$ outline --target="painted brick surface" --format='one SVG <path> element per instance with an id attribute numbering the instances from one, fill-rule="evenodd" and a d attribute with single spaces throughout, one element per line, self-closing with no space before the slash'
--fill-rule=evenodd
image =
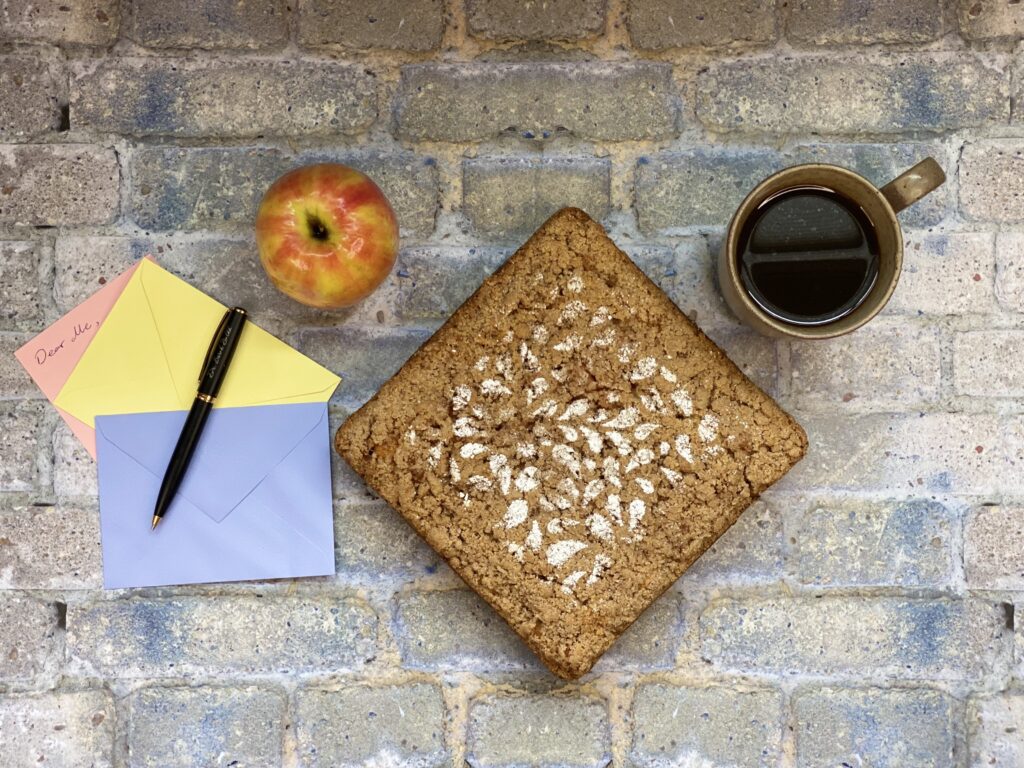
<path id="1" fill-rule="evenodd" d="M 343 379 L 331 402 L 338 403 L 355 410 L 373 395 L 385 381 L 389 379 L 423 343 L 429 335 L 427 331 L 415 329 L 389 332 L 385 330 L 350 328 L 305 331 L 298 341 L 297 348 L 321 364 L 337 372 Z"/>
<path id="2" fill-rule="evenodd" d="M 1024 73 L 1020 4 L 991 0 L 740 0 L 562 0 L 542 2 L 292 0 L 131 0 L 0 0 L 0 498 L 0 766 L 277 765 L 667 766 L 1014 765 L 1023 760 L 1018 737 L 1024 666 L 1024 576 L 1020 571 L 1024 392 L 1013 374 L 1024 327 Z M 332 455 L 337 573 L 334 578 L 103 592 L 95 463 L 12 360 L 11 350 L 146 254 L 218 300 L 247 307 L 255 322 L 346 377 L 328 409 L 336 430 L 552 211 L 578 204 L 600 219 L 615 241 L 754 382 L 779 399 L 810 434 L 809 456 L 753 506 L 633 625 L 581 683 L 558 683 L 507 627 L 343 461 Z M 928 155 L 945 169 L 949 182 L 899 215 L 906 245 L 900 284 L 881 318 L 851 336 L 812 346 L 762 337 L 740 324 L 721 300 L 714 261 L 739 200 L 765 175 L 794 163 L 819 162 L 849 167 L 880 187 Z M 292 167 L 325 160 L 354 165 L 378 181 L 399 216 L 403 240 L 395 267 L 368 301 L 337 313 L 305 308 L 271 287 L 258 261 L 251 219 L 268 184 Z"/>
<path id="3" fill-rule="evenodd" d="M 971 141 L 964 146 L 959 167 L 960 197 L 960 207 L 966 217 L 973 220 L 1011 223 L 1024 221 L 1024 178 L 1019 169 L 1024 157 L 1024 143 L 1020 140 Z"/>
<path id="4" fill-rule="evenodd" d="M 654 683 L 641 685 L 635 694 L 632 707 L 634 734 L 630 757 L 635 765 L 656 767 L 678 765 L 732 765 L 738 768 L 765 768 L 776 765 L 781 751 L 783 706 L 781 693 L 770 689 L 748 688 L 735 689 L 718 686 L 681 686 Z"/>
<path id="5" fill-rule="evenodd" d="M 867 408 L 904 408 L 935 401 L 939 397 L 941 377 L 940 334 L 930 327 L 915 327 L 902 319 L 895 324 L 878 321 L 856 333 L 822 344 L 794 341 L 790 346 L 792 371 L 791 394 L 800 407 L 828 411 Z"/>
<path id="6" fill-rule="evenodd" d="M 999 40 L 1012 42 L 1024 36 L 1024 11 L 1015 3 L 996 0 L 957 0 L 957 12 L 961 34 L 967 39 L 978 41 Z"/>
<path id="7" fill-rule="evenodd" d="M 135 60 L 123 59 L 77 70 L 71 84 L 71 124 L 103 132 L 142 135 L 253 137 L 267 135 L 322 135 L 355 134 L 367 129 L 376 117 L 375 77 L 362 68 L 332 64 L 248 62 L 224 65 L 149 58 Z"/>
<path id="8" fill-rule="evenodd" d="M 748 44 L 765 44 L 777 38 L 776 3 L 772 0 L 744 0 L 738 3 L 718 2 L 704 3 L 693 0 L 630 0 L 628 7 L 628 24 L 632 41 L 638 48 L 659 50 L 680 47 L 712 47 Z"/>
<path id="9" fill-rule="evenodd" d="M 942 146 L 910 143 L 882 144 L 800 144 L 783 152 L 765 147 L 751 148 L 704 147 L 680 152 L 672 151 L 641 157 L 636 167 L 635 204 L 639 227 L 646 234 L 692 227 L 724 229 L 747 193 L 763 179 L 782 168 L 799 163 L 827 163 L 853 169 L 878 186 L 882 186 L 925 157 L 936 156 L 941 164 L 947 164 Z M 951 206 L 948 190 L 940 188 L 901 214 L 901 219 L 908 225 L 927 226 L 941 221 Z"/>
<path id="10" fill-rule="evenodd" d="M 569 206 L 581 208 L 593 218 L 601 220 L 608 214 L 610 203 L 610 165 L 607 161 L 584 158 L 545 158 L 539 161 L 497 158 L 482 158 L 465 161 L 463 167 L 463 208 L 474 230 L 489 239 L 520 241 L 527 237 L 557 210 Z"/>
<path id="11" fill-rule="evenodd" d="M 1024 507 L 1012 504 L 999 505 L 982 505 L 971 509 L 966 518 L 964 534 L 964 560 L 967 583 L 972 589 L 1024 590 L 1024 559 L 1021 554 L 1024 543 Z"/>
<path id="12" fill-rule="evenodd" d="M 1006 767 L 1024 763 L 1024 730 L 1019 726 L 1024 720 L 1024 691 L 1008 691 L 1001 694 L 973 699 L 968 703 L 967 716 L 968 737 L 970 748 L 969 760 L 972 768 L 984 766 Z"/>
<path id="13" fill-rule="evenodd" d="M 0 743 L 0 763 L 15 768 L 50 764 L 67 768 L 110 768 L 114 765 L 115 705 L 111 694 L 103 689 L 73 692 L 7 695 L 0 696 L 0 731 L 5 737 Z"/>
<path id="14" fill-rule="evenodd" d="M 6 224 L 42 226 L 104 224 L 112 222 L 118 215 L 120 177 L 118 159 L 112 149 L 89 145 L 64 144 L 60 145 L 0 145 L 0 224 Z"/>
<path id="15" fill-rule="evenodd" d="M 383 0 L 364 2 L 357 0 L 299 0 L 298 37 L 300 44 L 312 47 L 326 46 L 360 50 L 377 48 L 424 51 L 439 47 L 442 38 L 444 25 L 444 4 L 439 0 L 410 0 L 400 3 L 390 3 Z"/>
<path id="16" fill-rule="evenodd" d="M 189 768 L 200 765 L 231 765 L 272 766 L 280 763 L 282 752 L 282 734 L 286 701 L 283 691 L 253 687 L 206 686 L 197 688 L 144 688 L 133 693 L 129 700 L 130 722 L 128 733 L 129 762 L 133 766 L 151 766 L 155 768 Z"/>
<path id="17" fill-rule="evenodd" d="M 595 666 L 595 672 L 623 670 L 656 670 L 673 668 L 680 643 L 680 634 L 683 627 L 682 614 L 683 606 L 677 595 L 665 594 L 653 603 L 620 637 L 598 661 Z"/>
<path id="18" fill-rule="evenodd" d="M 44 298 L 40 289 L 39 270 L 41 255 L 39 246 L 32 241 L 10 240 L 0 242 L 0 328 L 7 330 L 23 329 L 36 330 L 43 315 L 43 306 Z"/>
<path id="19" fill-rule="evenodd" d="M 883 0 L 879 2 L 861 3 L 856 0 L 800 0 L 791 6 L 787 23 L 787 35 L 790 40 L 803 45 L 895 43 L 923 43 L 937 39 L 943 32 L 942 6 L 939 0 L 913 0 L 901 2 L 897 0 Z"/>
<path id="20" fill-rule="evenodd" d="M 9 508 L 0 508 L 0 589 L 96 589 L 102 586 L 100 551 L 99 517 L 96 510 L 71 505 L 37 507 L 17 503 Z"/>
<path id="21" fill-rule="evenodd" d="M 534 695 L 498 695 L 472 702 L 470 706 L 467 760 L 473 766 L 486 767 L 530 765 L 543 766 L 604 766 L 610 763 L 610 739 L 605 702 L 589 697 L 565 697 Z"/>
<path id="22" fill-rule="evenodd" d="M 1019 461 L 1024 449 L 1024 422 L 1014 416 L 1000 417 L 985 414 L 945 413 L 873 414 L 858 417 L 834 416 L 827 414 L 803 417 L 800 422 L 808 432 L 810 443 L 808 454 L 783 481 L 791 487 L 822 486 L 835 489 L 884 491 L 904 495 L 926 492 L 977 494 L 995 493 L 1014 487 L 1011 468 Z"/>
<path id="23" fill-rule="evenodd" d="M 872 502 L 835 500 L 811 505 L 795 516 L 789 530 L 792 562 L 796 577 L 802 583 L 818 586 L 890 586 L 948 588 L 954 576 L 952 544 L 956 519 L 952 512 L 938 501 L 917 500 Z"/>
<path id="24" fill-rule="evenodd" d="M 436 323 L 447 319 L 510 255 L 510 248 L 478 247 L 453 249 L 430 247 L 404 249 L 400 254 L 394 272 L 397 285 L 397 297 L 394 310 L 395 316 L 401 323 Z"/>
<path id="25" fill-rule="evenodd" d="M 407 592 L 396 599 L 394 615 L 394 631 L 403 664 L 411 669 L 440 670 L 503 671 L 526 669 L 539 671 L 543 666 L 499 615 L 482 599 L 468 589 Z"/>
<path id="26" fill-rule="evenodd" d="M 281 672 L 336 671 L 359 668 L 374 656 L 377 618 L 365 604 L 355 599 L 230 597 L 210 598 L 187 597 L 168 599 L 141 599 L 108 601 L 69 606 L 67 621 L 68 662 L 83 673 L 97 672 L 114 677 L 153 677 L 214 672 L 243 674 Z"/>
<path id="27" fill-rule="evenodd" d="M 801 690 L 794 697 L 793 707 L 801 724 L 796 734 L 797 766 L 846 765 L 911 765 L 923 768 L 941 768 L 955 764 L 954 723 L 958 715 L 956 705 L 948 695 L 937 690 L 921 689 L 898 690 L 821 688 Z"/>
<path id="28" fill-rule="evenodd" d="M 1024 679 L 1024 606 L 1016 605 L 1014 614 L 1015 634 L 1014 657 L 1016 664 L 1015 678 L 1018 680 Z M 1007 609 L 1007 618 L 1009 615 L 1009 609 Z"/>
<path id="29" fill-rule="evenodd" d="M 783 674 L 797 670 L 820 674 L 857 674 L 867 667 L 897 677 L 953 679 L 978 679 L 994 668 L 1006 656 L 1002 634 L 1005 627 L 1004 613 L 1000 607 L 981 601 L 970 600 L 826 597 L 816 598 L 715 599 L 700 616 L 701 656 L 719 667 L 761 670 Z"/>
<path id="30" fill-rule="evenodd" d="M 709 129 L 734 132 L 782 134 L 812 132 L 832 134 L 886 133 L 968 127 L 1009 122 L 1008 76 L 992 70 L 981 60 L 967 54 L 960 56 L 893 55 L 872 63 L 816 56 L 783 59 L 766 64 L 741 61 L 713 65 L 699 78 L 697 116 Z"/>
<path id="31" fill-rule="evenodd" d="M 2 7 L 3 14 L 0 18 L 0 36 L 13 40 L 33 42 L 95 46 L 108 46 L 116 40 L 119 28 L 119 3 L 115 0 L 84 0 L 80 2 L 68 3 L 61 0 L 41 0 L 37 2 L 28 2 L 24 0 L 4 0 Z"/>
<path id="32" fill-rule="evenodd" d="M 668 153 L 640 160 L 636 170 L 636 211 L 640 230 L 646 233 L 690 227 L 725 227 L 744 197 L 758 182 L 787 165 L 778 153 L 769 149 L 740 150 L 698 149 L 683 153 Z"/>
<path id="33" fill-rule="evenodd" d="M 441 766 L 450 764 L 443 737 L 446 715 L 443 699 L 438 687 L 426 683 L 376 687 L 352 687 L 335 690 L 300 690 L 296 695 L 296 722 L 299 760 L 302 766 L 340 766 L 385 765 Z"/>
<path id="34" fill-rule="evenodd" d="M 760 387 L 770 394 L 777 394 L 778 362 L 776 346 L 773 340 L 751 331 L 733 328 L 728 330 L 716 329 L 708 333 L 712 340 L 716 343 L 747 377 Z"/>
<path id="35" fill-rule="evenodd" d="M 285 3 L 281 0 L 257 0 L 253 2 L 239 3 L 228 0 L 205 0 L 190 3 L 187 10 L 180 5 L 159 0 L 139 0 L 130 7 L 130 21 L 126 30 L 127 36 L 141 45 L 152 48 L 253 49 L 267 49 L 283 46 L 289 37 Z"/>
<path id="36" fill-rule="evenodd" d="M 997 300 L 1002 308 L 1015 312 L 1024 312 L 1024 232 L 1008 232 L 997 235 L 995 249 L 996 270 L 995 291 Z"/>
<path id="37" fill-rule="evenodd" d="M 959 333 L 954 339 L 954 385 L 959 394 L 984 397 L 1018 397 L 1024 394 L 1024 385 L 1015 374 L 1015 366 L 1012 361 L 1019 360 L 1024 351 L 1024 333 L 1012 330 L 984 330 Z"/>
<path id="38" fill-rule="evenodd" d="M 583 38 L 599 33 L 604 30 L 607 0 L 572 0 L 555 3 L 526 4 L 513 0 L 469 0 L 466 5 L 466 19 L 469 30 L 475 36 L 499 41 L 544 40 L 569 40 Z"/>
<path id="39" fill-rule="evenodd" d="M 57 610 L 54 604 L 30 598 L 12 597 L 3 596 L 0 600 L 0 681 L 5 683 L 28 682 L 46 673 L 53 665 L 60 651 L 57 622 Z"/>
<path id="40" fill-rule="evenodd" d="M 98 482 L 92 458 L 67 426 L 62 422 L 56 427 L 53 438 L 54 450 L 53 473 L 54 491 L 63 498 L 72 498 L 88 503 L 98 495 Z"/>
<path id="41" fill-rule="evenodd" d="M 34 58 L 18 56 L 0 56 L 0 140 L 24 141 L 57 131 L 60 126 L 60 109 L 59 100 L 64 89 L 65 76 L 62 67 L 55 63 L 44 63 Z"/>
<path id="42" fill-rule="evenodd" d="M 457 579 L 448 567 L 403 518 L 383 501 L 347 501 L 337 504 L 335 512 L 335 541 L 337 570 L 341 576 L 359 582 L 376 582 L 389 579 L 405 581 L 436 576 L 442 578 Z"/>
<path id="43" fill-rule="evenodd" d="M 654 246 L 624 247 L 625 251 L 633 261 L 685 314 L 704 328 L 720 325 L 733 329 L 735 325 L 716 287 L 712 255 L 705 239 L 699 236 L 678 238 L 673 247 Z"/>
<path id="44" fill-rule="evenodd" d="M 690 586 L 769 583 L 777 580 L 782 576 L 783 558 L 783 525 L 782 516 L 774 503 L 761 499 L 753 503 L 740 517 L 686 572 L 680 581 L 680 586 L 685 591 Z"/>
<path id="45" fill-rule="evenodd" d="M 0 398 L 13 398 L 36 399 L 42 396 L 20 363 L 14 356 L 14 352 L 31 338 L 29 334 L 15 333 L 0 333 Z"/>
<path id="46" fill-rule="evenodd" d="M 41 404 L 33 402 L 0 401 L 0 491 L 33 491 L 40 479 L 40 446 L 48 439 L 43 426 L 43 412 Z"/>
<path id="47" fill-rule="evenodd" d="M 528 64 L 514 63 L 497 65 L 426 64 L 404 67 L 397 97 L 397 121 L 399 137 L 409 140 L 468 141 L 491 138 L 504 134 L 518 134 L 524 138 L 543 140 L 566 134 L 577 138 L 609 141 L 652 138 L 669 138 L 676 133 L 678 106 L 672 90 L 670 67 L 656 63 L 628 64 L 595 63 L 580 67 L 558 63 Z"/>
<path id="48" fill-rule="evenodd" d="M 151 147 L 135 150 L 132 160 L 133 189 L 129 216 L 137 225 L 148 230 L 214 230 L 231 229 L 248 233 L 260 201 L 267 188 L 278 176 L 295 167 L 314 162 L 339 162 L 353 166 L 373 177 L 389 198 L 404 234 L 427 235 L 433 230 L 437 201 L 437 172 L 432 160 L 402 153 L 319 152 L 309 156 L 289 157 L 278 150 L 256 147 L 171 148 Z"/>
<path id="49" fill-rule="evenodd" d="M 995 255 L 993 248 L 993 235 L 985 232 L 963 232 L 935 233 L 918 230 L 904 230 L 904 266 L 897 287 L 884 313 L 915 316 L 921 314 L 938 315 L 986 314 L 996 310 L 994 290 Z"/>

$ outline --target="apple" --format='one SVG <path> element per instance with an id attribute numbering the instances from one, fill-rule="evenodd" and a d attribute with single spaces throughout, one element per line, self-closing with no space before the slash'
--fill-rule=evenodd
<path id="1" fill-rule="evenodd" d="M 358 170 L 336 163 L 321 163 L 295 169 L 278 178 L 265 193 L 256 216 L 256 239 L 261 262 L 272 283 L 285 294 L 304 304 L 319 308 L 335 309 L 349 306 L 362 300 L 381 284 L 393 267 L 399 244 L 397 219 L 385 195 L 370 178 Z"/>

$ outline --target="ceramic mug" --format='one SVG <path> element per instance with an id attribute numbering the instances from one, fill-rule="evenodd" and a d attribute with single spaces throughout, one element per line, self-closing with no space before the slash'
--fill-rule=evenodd
<path id="1" fill-rule="evenodd" d="M 738 318 L 763 334 L 784 338 L 825 339 L 849 333 L 871 320 L 886 304 L 894 292 L 902 268 L 903 246 L 902 234 L 896 214 L 919 200 L 945 182 L 945 175 L 935 159 L 928 157 L 879 189 L 861 175 L 842 167 L 826 164 L 804 164 L 785 169 L 763 180 L 747 195 L 731 219 L 718 259 L 718 276 L 720 288 L 727 303 Z M 879 250 L 877 279 L 864 299 L 850 312 L 831 321 L 815 325 L 801 325 L 787 322 L 766 312 L 750 295 L 741 277 L 739 260 L 740 236 L 750 216 L 768 199 L 788 190 L 807 187 L 826 187 L 860 206 L 874 231 Z"/>

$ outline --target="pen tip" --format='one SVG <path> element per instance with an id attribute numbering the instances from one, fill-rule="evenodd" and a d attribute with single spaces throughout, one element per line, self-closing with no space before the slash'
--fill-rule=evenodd
<path id="1" fill-rule="evenodd" d="M 152 519 L 152 530 L 155 530 L 161 519 L 161 517 L 153 515 L 155 516 Z"/>

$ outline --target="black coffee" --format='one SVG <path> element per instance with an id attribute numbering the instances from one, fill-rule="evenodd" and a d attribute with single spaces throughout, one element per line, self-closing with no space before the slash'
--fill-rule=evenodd
<path id="1" fill-rule="evenodd" d="M 785 190 L 767 199 L 752 213 L 739 236 L 740 274 L 744 285 L 752 299 L 767 313 L 785 322 L 800 325 L 819 325 L 836 320 L 855 310 L 866 298 L 877 278 L 879 249 L 875 230 L 865 211 L 856 203 L 825 187 L 807 186 Z"/>

